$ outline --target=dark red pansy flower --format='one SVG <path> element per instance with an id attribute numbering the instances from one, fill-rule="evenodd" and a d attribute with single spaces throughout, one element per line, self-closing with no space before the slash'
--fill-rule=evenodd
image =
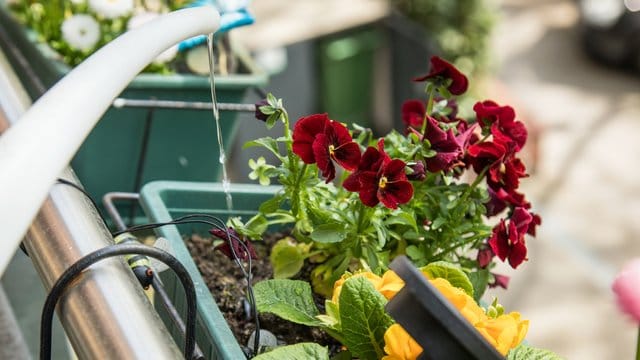
<path id="1" fill-rule="evenodd" d="M 491 133 L 496 137 L 496 128 L 516 144 L 515 152 L 523 148 L 526 142 L 528 134 L 526 128 L 523 123 L 519 121 L 515 121 L 515 112 L 513 108 L 509 106 L 501 106 L 490 100 L 476 103 L 473 108 L 476 113 L 476 118 L 483 128 L 491 128 Z"/>
<path id="2" fill-rule="evenodd" d="M 463 74 L 454 66 L 450 63 L 437 56 L 433 56 L 430 60 L 431 67 L 430 72 L 426 75 L 413 79 L 413 81 L 420 82 L 425 81 L 430 79 L 451 80 L 451 81 L 447 88 L 450 93 L 454 95 L 461 95 L 468 89 L 468 78 Z"/>
<path id="3" fill-rule="evenodd" d="M 328 183 L 335 178 L 335 171 L 334 161 L 347 170 L 352 171 L 356 169 L 360 161 L 361 156 L 359 145 L 354 142 L 348 130 L 343 124 L 333 121 L 329 121 L 325 128 L 323 133 L 318 134 L 312 144 L 313 153 L 318 167 Z"/>
<path id="4" fill-rule="evenodd" d="M 425 160 L 427 169 L 429 172 L 448 171 L 458 165 L 463 165 L 462 158 L 464 154 L 464 147 L 468 140 L 469 133 L 464 133 L 458 136 L 453 133 L 453 128 L 446 131 L 440 128 L 437 120 L 429 116 L 427 119 L 427 126 L 425 130 L 426 138 L 429 142 L 432 150 L 436 152 L 435 156 Z M 410 130 L 423 138 L 414 128 Z"/>
<path id="5" fill-rule="evenodd" d="M 493 258 L 495 255 L 490 246 L 484 245 L 478 250 L 477 258 L 478 266 L 481 268 L 485 268 L 492 262 Z"/>
<path id="6" fill-rule="evenodd" d="M 503 218 L 499 224 L 494 227 L 492 235 L 489 240 L 489 244 L 494 253 L 503 261 L 508 260 L 509 264 L 515 269 L 526 259 L 527 250 L 524 237 L 528 230 L 533 217 L 527 210 L 521 207 L 516 207 L 507 225 Z"/>
<path id="7" fill-rule="evenodd" d="M 532 220 L 526 232 L 530 235 L 535 237 L 536 235 L 536 230 L 537 226 L 541 225 L 541 217 L 537 214 L 529 212 L 532 216 Z"/>
<path id="8" fill-rule="evenodd" d="M 413 194 L 413 188 L 406 176 L 405 171 L 406 164 L 402 160 L 394 159 L 386 163 L 383 163 L 377 173 L 371 172 L 365 172 L 360 175 L 360 181 L 361 187 L 359 191 L 360 198 L 363 204 L 372 207 L 381 202 L 388 208 L 395 209 L 401 204 L 408 202 L 411 198 Z"/>
<path id="9" fill-rule="evenodd" d="M 494 167 L 500 165 L 506 155 L 506 150 L 504 146 L 498 142 L 492 141 L 488 142 L 486 141 L 471 145 L 467 148 L 468 159 L 475 172 L 479 174 L 485 167 L 490 166 Z"/>
<path id="10" fill-rule="evenodd" d="M 507 289 L 509 284 L 510 278 L 509 276 L 493 273 L 490 274 L 494 276 L 494 280 L 493 282 L 488 284 L 490 288 L 501 287 L 504 289 Z"/>
<path id="11" fill-rule="evenodd" d="M 377 173 L 384 163 L 391 161 L 391 160 L 384 150 L 384 139 L 379 139 L 377 149 L 371 146 L 367 148 L 361 158 L 356 170 L 345 179 L 343 186 L 346 190 L 353 192 L 359 192 L 361 187 L 360 178 L 361 174 L 368 172 Z"/>
<path id="12" fill-rule="evenodd" d="M 317 135 L 324 132 L 325 128 L 330 121 L 328 116 L 325 112 L 324 114 L 316 114 L 301 118 L 295 123 L 293 134 L 293 152 L 299 156 L 305 164 L 312 164 L 316 162 L 312 145 Z"/>
<path id="13" fill-rule="evenodd" d="M 514 190 L 508 192 L 502 188 L 493 189 L 489 188 L 496 200 L 505 203 L 506 206 L 515 207 L 522 207 L 526 209 L 530 208 L 531 204 L 526 200 L 525 195 L 518 192 Z"/>
<path id="14" fill-rule="evenodd" d="M 426 112 L 425 106 L 423 102 L 419 100 L 412 99 L 405 101 L 402 105 L 401 110 L 402 120 L 405 126 L 406 131 L 410 128 L 421 129 L 424 122 L 425 110 Z"/>
<path id="15" fill-rule="evenodd" d="M 491 100 L 486 100 L 481 102 L 477 102 L 473 107 L 478 123 L 483 127 L 489 127 L 497 122 L 504 123 L 513 122 L 515 119 L 515 112 L 513 108 L 509 106 L 501 106 Z"/>
<path id="16" fill-rule="evenodd" d="M 347 178 L 343 184 L 346 189 L 353 192 L 358 192 L 361 200 L 366 206 L 372 207 L 381 202 L 388 208 L 395 209 L 401 204 L 408 202 L 411 198 L 413 194 L 413 188 L 405 173 L 406 162 L 396 159 L 391 160 L 384 151 L 383 143 L 381 140 L 378 144 L 378 149 L 372 147 L 368 147 L 361 159 L 358 169 Z"/>
<path id="17" fill-rule="evenodd" d="M 487 185 L 495 190 L 501 188 L 505 189 L 508 192 L 514 192 L 519 186 L 519 179 L 522 178 L 527 177 L 526 168 L 519 158 L 511 158 L 495 166 L 490 166 L 487 178 Z"/>
<path id="18" fill-rule="evenodd" d="M 221 251 L 224 255 L 233 260 L 235 260 L 233 254 L 235 253 L 240 260 L 247 261 L 249 258 L 254 259 L 258 259 L 257 255 L 250 241 L 244 241 L 238 233 L 233 228 L 229 227 L 228 232 L 222 229 L 216 228 L 210 229 L 208 233 L 225 241 L 214 247 L 214 250 Z"/>
<path id="19" fill-rule="evenodd" d="M 269 116 L 261 111 L 260 107 L 268 105 L 268 101 L 265 99 L 263 99 L 255 103 L 255 118 L 259 120 L 264 121 L 266 122 Z"/>

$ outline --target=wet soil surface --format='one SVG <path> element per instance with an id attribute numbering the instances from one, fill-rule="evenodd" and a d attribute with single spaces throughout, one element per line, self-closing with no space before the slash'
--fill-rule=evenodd
<path id="1" fill-rule="evenodd" d="M 192 235 L 185 241 L 192 256 L 216 302 L 236 338 L 241 345 L 246 346 L 251 334 L 255 329 L 255 320 L 250 314 L 250 309 L 246 300 L 247 289 L 245 277 L 235 261 L 228 258 L 219 251 L 213 251 L 212 238 L 204 238 L 198 235 Z M 313 342 L 329 346 L 331 352 L 337 352 L 340 345 L 335 340 L 319 329 L 296 324 L 283 320 L 273 314 L 259 314 L 260 327 L 273 333 L 277 338 L 280 345 L 304 342 Z M 273 272 L 269 259 L 271 245 L 286 235 L 281 233 L 276 233 L 268 235 L 263 242 L 252 242 L 259 259 L 252 261 L 252 285 L 263 280 L 272 278 Z M 324 299 L 318 295 L 315 303 L 323 314 Z M 310 273 L 309 269 L 303 269 L 300 276 L 303 280 Z"/>

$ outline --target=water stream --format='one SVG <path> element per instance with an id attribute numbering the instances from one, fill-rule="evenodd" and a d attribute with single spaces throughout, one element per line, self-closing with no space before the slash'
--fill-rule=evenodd
<path id="1" fill-rule="evenodd" d="M 230 182 L 228 176 L 226 164 L 227 160 L 223 141 L 220 123 L 219 111 L 217 103 L 217 99 L 215 89 L 214 60 L 214 34 L 209 34 L 207 37 L 207 41 L 210 71 L 211 95 L 213 107 L 212 108 L 216 129 L 217 137 L 219 148 L 219 162 L 222 169 L 222 182 L 223 190 L 225 194 L 226 203 L 228 211 L 232 211 L 233 207 L 232 196 L 230 190 Z"/>

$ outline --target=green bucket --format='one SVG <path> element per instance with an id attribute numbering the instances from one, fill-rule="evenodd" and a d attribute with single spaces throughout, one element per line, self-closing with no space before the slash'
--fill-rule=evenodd
<path id="1" fill-rule="evenodd" d="M 231 184 L 231 193 L 233 197 L 233 211 L 227 210 L 225 196 L 221 183 L 208 183 L 165 181 L 155 181 L 147 184 L 141 190 L 141 204 L 146 214 L 152 222 L 166 222 L 178 217 L 196 213 L 214 215 L 225 221 L 232 216 L 240 216 L 244 222 L 255 214 L 260 204 L 269 199 L 281 188 L 277 186 L 262 186 L 254 184 Z M 205 235 L 209 229 L 206 225 L 189 224 L 165 226 L 156 229 L 157 236 L 166 238 L 171 245 L 173 255 L 188 269 L 196 288 L 198 312 L 197 319 L 197 342 L 207 359 L 239 360 L 245 358 L 240 346 L 234 337 L 199 272 L 184 243 L 183 236 L 195 232 Z M 186 312 L 185 295 L 177 277 L 169 270 L 160 275 L 172 301 L 184 319 Z M 170 320 L 162 306 L 157 306 L 158 311 L 179 345 L 182 345 L 182 337 Z"/>

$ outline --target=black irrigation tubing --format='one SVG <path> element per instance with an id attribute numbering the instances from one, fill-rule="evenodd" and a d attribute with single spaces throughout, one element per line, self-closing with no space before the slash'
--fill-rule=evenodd
<path id="1" fill-rule="evenodd" d="M 101 260 L 115 256 L 137 254 L 145 255 L 162 261 L 174 271 L 182 283 L 187 299 L 186 330 L 184 355 L 186 359 L 193 359 L 195 347 L 195 334 L 197 307 L 195 287 L 189 273 L 181 263 L 169 253 L 159 249 L 139 244 L 124 244 L 120 245 L 111 245 L 95 251 L 81 258 L 63 272 L 51 289 L 47 297 L 42 311 L 40 345 L 40 360 L 51 360 L 52 320 L 56 304 L 68 285 L 90 266 Z"/>
<path id="2" fill-rule="evenodd" d="M 234 260 L 242 272 L 247 284 L 247 290 L 249 299 L 255 320 L 256 327 L 254 341 L 254 352 L 259 352 L 260 330 L 260 324 L 259 319 L 255 305 L 255 296 L 251 285 L 252 275 L 252 263 L 250 253 L 247 245 L 236 236 L 232 235 L 225 223 L 219 218 L 213 215 L 207 214 L 189 214 L 172 220 L 167 222 L 144 224 L 130 227 L 130 228 L 112 233 L 114 237 L 126 232 L 131 232 L 143 230 L 152 229 L 162 226 L 195 223 L 205 224 L 226 232 L 228 242 Z M 238 242 L 243 247 L 243 251 L 247 254 L 247 270 L 243 265 L 238 255 L 235 251 L 232 238 Z M 206 218 L 214 221 L 208 221 L 196 218 Z"/>

